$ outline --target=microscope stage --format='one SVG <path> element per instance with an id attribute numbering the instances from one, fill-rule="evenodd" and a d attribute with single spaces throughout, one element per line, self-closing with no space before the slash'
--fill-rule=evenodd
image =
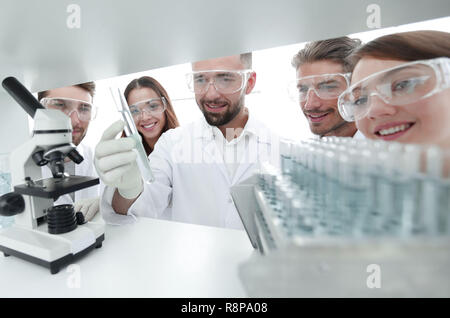
<path id="1" fill-rule="evenodd" d="M 35 196 L 45 198 L 51 198 L 55 200 L 60 196 L 65 194 L 70 193 L 92 186 L 99 184 L 99 178 L 90 177 L 82 176 L 71 176 L 63 178 L 50 178 L 38 180 L 34 181 L 34 185 L 23 184 L 14 186 L 14 192 L 24 195 Z"/>

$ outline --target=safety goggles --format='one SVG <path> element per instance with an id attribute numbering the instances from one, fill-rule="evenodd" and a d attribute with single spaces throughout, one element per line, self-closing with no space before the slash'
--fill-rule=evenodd
<path id="1" fill-rule="evenodd" d="M 69 118 L 74 111 L 77 114 L 80 121 L 91 121 L 95 119 L 97 112 L 97 108 L 91 103 L 84 101 L 75 99 L 59 97 L 54 97 L 52 98 L 45 98 L 41 99 L 40 103 L 46 108 L 51 109 L 56 109 L 64 112 Z"/>
<path id="2" fill-rule="evenodd" d="M 381 99 L 384 103 L 392 105 L 408 105 L 431 96 L 450 87 L 450 58 L 443 57 L 433 59 L 410 62 L 397 66 L 372 74 L 352 85 L 338 97 L 338 108 L 342 118 L 348 121 L 354 121 L 362 119 L 368 114 L 373 97 L 376 96 Z"/>
<path id="3" fill-rule="evenodd" d="M 224 94 L 231 94 L 239 91 L 243 88 L 248 76 L 251 72 L 251 70 L 211 70 L 209 71 L 199 71 L 186 74 L 187 84 L 189 89 L 193 92 L 197 94 L 201 94 L 206 93 L 210 85 L 212 84 L 217 92 Z"/>
<path id="4" fill-rule="evenodd" d="M 297 102 L 305 102 L 307 99 L 310 91 L 313 90 L 318 97 L 322 99 L 335 99 L 344 91 L 348 88 L 350 80 L 351 73 L 335 73 L 331 74 L 314 75 L 298 78 L 296 80 L 289 83 L 288 88 L 289 95 L 291 99 Z"/>
<path id="5" fill-rule="evenodd" d="M 130 113 L 135 121 L 138 121 L 143 115 L 144 112 L 150 115 L 157 115 L 163 113 L 167 108 L 166 101 L 164 97 L 155 98 L 144 100 L 129 106 Z"/>

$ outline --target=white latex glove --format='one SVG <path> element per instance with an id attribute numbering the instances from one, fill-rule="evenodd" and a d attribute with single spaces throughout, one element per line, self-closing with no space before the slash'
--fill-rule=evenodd
<path id="1" fill-rule="evenodd" d="M 77 212 L 81 211 L 83 214 L 86 221 L 91 221 L 95 215 L 96 215 L 99 210 L 100 197 L 96 197 L 94 198 L 83 199 L 74 203 L 74 211 Z"/>
<path id="2" fill-rule="evenodd" d="M 136 153 L 132 150 L 135 146 L 135 141 L 131 138 L 121 138 L 115 139 L 116 136 L 123 131 L 124 125 L 124 121 L 120 120 L 114 123 L 106 129 L 100 141 L 97 145 L 95 151 L 94 165 L 100 178 L 106 185 L 117 188 L 120 195 L 125 198 L 130 199 L 134 199 L 142 192 L 143 186 L 142 178 L 136 162 Z"/>

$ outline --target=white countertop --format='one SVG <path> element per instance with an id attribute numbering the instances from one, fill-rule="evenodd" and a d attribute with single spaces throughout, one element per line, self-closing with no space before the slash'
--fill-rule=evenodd
<path id="1" fill-rule="evenodd" d="M 7 297 L 197 297 L 201 298 L 214 297 L 247 297 L 238 276 L 238 266 L 249 259 L 253 251 L 252 247 L 245 231 L 226 229 L 144 218 L 140 218 L 133 224 L 118 226 L 107 225 L 102 248 L 94 250 L 74 263 L 79 266 L 79 272 L 74 272 L 72 267 L 63 267 L 57 275 L 51 275 L 49 269 L 12 256 L 7 258 L 0 252 L 0 298 Z"/>

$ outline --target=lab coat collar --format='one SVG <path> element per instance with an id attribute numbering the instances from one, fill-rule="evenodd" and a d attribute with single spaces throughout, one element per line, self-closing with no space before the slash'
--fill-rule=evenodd
<path id="1" fill-rule="evenodd" d="M 358 129 L 353 137 L 353 139 L 360 140 L 364 140 L 367 138 L 361 133 L 360 129 L 359 131 Z"/>
<path id="2" fill-rule="evenodd" d="M 248 119 L 246 124 L 240 137 L 247 134 L 252 134 L 258 136 L 258 139 L 263 142 L 266 143 L 270 142 L 270 131 L 264 126 L 260 123 L 249 113 Z M 202 128 L 200 132 L 197 132 L 195 137 L 209 140 L 213 140 L 216 132 L 219 131 L 218 127 L 209 125 L 203 115 L 200 121 Z"/>
<path id="3" fill-rule="evenodd" d="M 231 179 L 220 152 L 214 139 L 215 129 L 217 133 L 221 131 L 219 129 L 208 124 L 205 118 L 203 117 L 199 120 L 199 124 L 195 125 L 194 135 L 194 139 L 201 139 L 203 146 L 203 150 L 207 156 L 208 156 L 217 164 L 218 168 L 229 182 L 229 184 L 236 184 L 245 173 L 249 169 L 254 165 L 250 162 L 241 162 L 232 180 Z M 258 145 L 256 149 L 259 149 L 255 155 L 259 158 L 259 150 L 266 149 L 269 154 L 271 149 L 276 152 L 278 146 L 277 144 L 278 140 L 276 135 L 272 133 L 270 129 L 260 122 L 253 116 L 249 114 L 248 120 L 241 135 L 237 138 L 244 138 L 245 135 L 252 135 L 256 137 Z"/>
<path id="4" fill-rule="evenodd" d="M 360 130 L 357 130 L 355 134 L 354 134 L 352 138 L 358 140 L 363 140 L 367 138 L 362 134 Z M 315 139 L 320 140 L 322 137 L 319 135 L 314 134 L 312 138 L 311 136 L 311 139 Z"/>
<path id="5" fill-rule="evenodd" d="M 198 126 L 201 129 L 194 131 L 195 139 L 201 139 L 203 144 L 203 150 L 206 155 L 215 163 L 230 185 L 235 183 L 240 177 L 251 165 L 241 163 L 232 179 L 231 179 L 221 154 L 214 139 L 214 135 L 221 132 L 217 127 L 209 125 L 204 117 L 202 117 Z M 244 138 L 245 135 L 252 134 L 257 134 L 259 126 L 255 119 L 249 115 L 248 120 L 241 135 L 234 140 L 237 142 L 239 138 Z"/>
<path id="6" fill-rule="evenodd" d="M 242 158 L 234 176 L 232 182 L 233 185 L 239 183 L 244 175 L 246 175 L 249 169 L 253 169 L 256 163 L 261 163 L 265 159 L 263 153 L 269 155 L 272 151 L 277 152 L 278 142 L 278 137 L 266 126 L 260 122 L 253 116 L 250 115 L 242 134 L 239 138 L 245 138 L 246 135 L 251 137 L 253 136 L 257 143 L 256 148 L 250 146 L 246 155 Z"/>

